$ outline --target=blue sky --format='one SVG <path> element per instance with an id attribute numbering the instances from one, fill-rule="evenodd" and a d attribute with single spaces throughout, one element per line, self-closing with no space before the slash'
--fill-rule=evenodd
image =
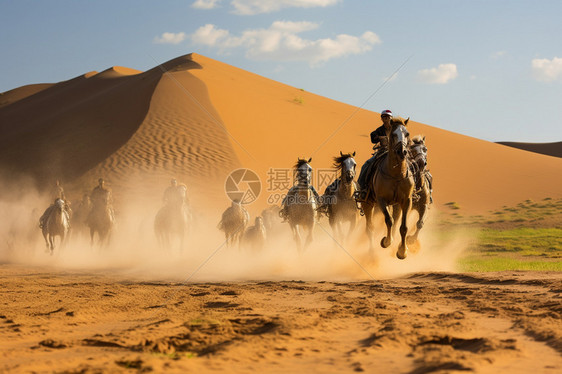
<path id="1" fill-rule="evenodd" d="M 379 112 L 387 108 L 400 115 L 451 131 L 491 141 L 549 142 L 562 140 L 562 21 L 562 1 L 474 0 L 414 0 L 378 1 L 356 0 L 217 0 L 154 1 L 142 0 L 110 1 L 0 1 L 0 72 L 0 92 L 31 83 L 57 82 L 94 70 L 101 71 L 114 65 L 146 70 L 175 57 L 192 52 L 196 52 L 269 78 L 333 99 Z"/>

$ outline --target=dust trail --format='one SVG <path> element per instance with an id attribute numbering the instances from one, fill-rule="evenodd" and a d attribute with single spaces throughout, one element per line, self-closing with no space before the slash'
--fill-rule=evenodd
<path id="1" fill-rule="evenodd" d="M 436 227 L 429 216 L 428 224 L 420 236 L 422 246 L 417 252 L 412 250 L 406 260 L 398 260 L 395 256 L 397 242 L 396 238 L 391 248 L 383 249 L 377 245 L 373 256 L 369 255 L 368 246 L 364 232 L 364 219 L 360 220 L 352 237 L 342 243 L 335 243 L 325 217 L 316 229 L 314 242 L 301 255 L 297 252 L 288 224 L 277 222 L 274 232 L 269 233 L 267 245 L 262 251 L 256 252 L 246 248 L 228 247 L 224 244 L 224 237 L 216 227 L 221 215 L 221 210 L 195 211 L 195 219 L 182 251 L 178 242 L 172 244 L 172 248 L 161 248 L 156 241 L 153 229 L 154 218 L 160 206 L 160 201 L 149 202 L 143 198 L 121 206 L 117 213 L 117 224 L 109 247 L 91 246 L 88 236 L 74 231 L 65 246 L 57 248 L 53 256 L 46 253 L 41 231 L 38 227 L 38 219 L 50 201 L 33 189 L 24 193 L 20 190 L 16 193 L 3 191 L 0 207 L 5 214 L 0 224 L 0 262 L 13 263 L 45 267 L 55 270 L 108 271 L 137 279 L 155 279 L 192 282 L 258 280 L 328 280 L 332 281 L 359 280 L 390 278 L 413 272 L 430 271 L 454 271 L 458 257 L 467 246 L 467 238 L 459 236 L 449 243 L 443 244 Z M 377 244 L 382 234 L 383 222 L 378 218 L 376 240 Z M 194 273 L 197 268 L 208 260 L 198 272 Z"/>

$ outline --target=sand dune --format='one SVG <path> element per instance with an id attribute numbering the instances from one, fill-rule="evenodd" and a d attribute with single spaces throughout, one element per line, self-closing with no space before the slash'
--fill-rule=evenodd
<path id="1" fill-rule="evenodd" d="M 537 153 L 557 157 L 562 157 L 562 142 L 544 143 L 535 143 L 513 142 L 497 142 L 497 143 L 515 148 Z"/>
<path id="2" fill-rule="evenodd" d="M 207 200 L 216 205 L 226 205 L 229 201 L 223 190 L 224 180 L 230 171 L 242 166 L 257 171 L 262 181 L 262 194 L 250 210 L 257 212 L 267 205 L 272 194 L 286 192 L 272 189 L 268 172 L 291 167 L 298 157 L 313 157 L 312 166 L 317 169 L 330 169 L 332 157 L 342 152 L 357 151 L 357 160 L 361 165 L 370 155 L 369 132 L 380 124 L 379 114 L 364 110 L 273 81 L 197 54 L 190 54 L 167 62 L 144 73 L 124 67 L 112 67 L 97 74 L 89 73 L 55 85 L 13 90 L 3 94 L 10 98 L 0 109 L 1 154 L 0 164 L 5 169 L 35 176 L 40 189 L 55 178 L 61 178 L 68 190 L 77 195 L 93 186 L 98 176 L 106 176 L 118 196 L 126 196 L 136 189 L 145 193 L 161 193 L 171 175 L 186 181 L 199 201 Z M 448 202 L 456 202 L 467 212 L 481 212 L 524 200 L 562 196 L 562 160 L 502 146 L 415 122 L 415 113 L 411 113 L 410 133 L 426 135 L 429 149 L 429 164 L 435 179 L 435 200 L 438 207 Z"/>

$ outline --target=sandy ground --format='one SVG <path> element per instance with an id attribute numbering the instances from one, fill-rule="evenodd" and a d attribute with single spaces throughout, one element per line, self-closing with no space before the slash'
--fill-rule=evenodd
<path id="1" fill-rule="evenodd" d="M 516 272 L 481 274 L 417 273 L 394 279 L 345 282 L 264 281 L 212 283 L 192 283 L 136 280 L 107 272 L 54 271 L 47 268 L 4 264 L 0 268 L 0 350 L 1 372 L 117 372 L 121 371 L 220 372 L 317 372 L 328 373 L 351 372 L 439 373 L 469 371 L 481 373 L 556 373 L 562 370 L 562 330 L 561 313 L 562 273 Z"/>

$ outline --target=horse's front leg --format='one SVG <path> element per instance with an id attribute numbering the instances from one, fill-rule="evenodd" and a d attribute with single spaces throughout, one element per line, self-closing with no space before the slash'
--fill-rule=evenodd
<path id="1" fill-rule="evenodd" d="M 355 229 L 357 222 L 357 215 L 354 211 L 354 213 L 349 222 L 349 228 L 347 236 L 347 239 L 351 238 L 352 235 Z"/>
<path id="2" fill-rule="evenodd" d="M 417 211 L 419 215 L 415 231 L 411 236 L 407 236 L 407 244 L 414 244 L 418 242 L 418 237 L 419 233 L 423 227 L 427 214 L 427 205 L 423 203 L 420 203 L 415 210 Z"/>
<path id="3" fill-rule="evenodd" d="M 93 228 L 90 228 L 90 246 L 93 247 L 94 243 L 94 234 L 95 232 Z"/>
<path id="4" fill-rule="evenodd" d="M 45 232 L 43 232 L 43 236 L 45 241 L 46 247 L 45 253 L 46 251 L 47 253 L 50 249 L 49 234 Z"/>
<path id="5" fill-rule="evenodd" d="M 49 235 L 49 243 L 50 255 L 53 255 L 55 244 L 55 236 L 53 235 Z"/>
<path id="6" fill-rule="evenodd" d="M 397 258 L 401 259 L 405 259 L 407 255 L 407 250 L 408 250 L 406 242 L 406 237 L 408 229 L 407 226 L 407 215 L 411 206 L 411 198 L 409 198 L 401 204 L 402 216 L 402 220 L 400 228 L 401 242 L 398 249 L 396 253 Z"/>
<path id="7" fill-rule="evenodd" d="M 302 247 L 302 243 L 300 231 L 300 226 L 295 224 L 291 224 L 291 228 L 293 232 L 293 236 L 296 243 L 298 253 L 301 253 L 303 249 Z"/>
<path id="8" fill-rule="evenodd" d="M 314 218 L 310 223 L 308 227 L 308 233 L 307 238 L 305 244 L 305 249 L 312 243 L 313 239 L 313 232 L 315 224 Z"/>
<path id="9" fill-rule="evenodd" d="M 381 239 L 381 244 L 380 242 L 381 247 L 385 248 L 389 247 L 392 242 L 392 232 L 393 220 L 389 212 L 388 207 L 388 206 L 385 200 L 379 198 L 378 203 L 378 204 L 383 214 L 385 219 L 385 223 L 387 228 L 387 232 L 386 236 Z"/>
<path id="10" fill-rule="evenodd" d="M 369 251 L 372 256 L 374 253 L 374 247 L 373 240 L 374 234 L 373 215 L 374 205 L 371 203 L 363 203 L 362 206 L 366 221 L 366 233 L 369 240 Z"/>

